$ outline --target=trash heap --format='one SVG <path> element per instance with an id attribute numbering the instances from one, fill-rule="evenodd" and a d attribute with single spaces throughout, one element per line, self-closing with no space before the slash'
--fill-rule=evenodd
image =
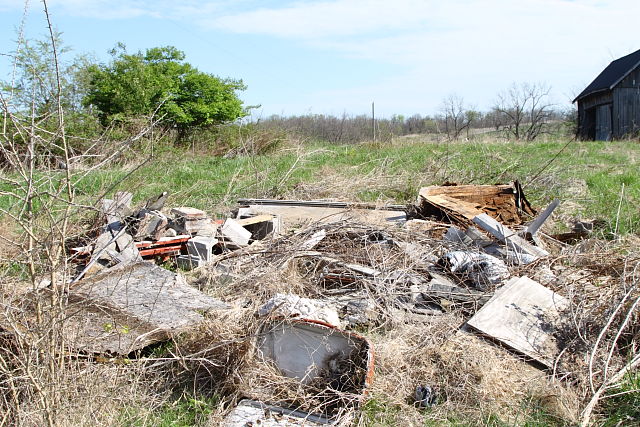
<path id="1" fill-rule="evenodd" d="M 557 337 L 570 301 L 547 286 L 556 278 L 544 261 L 560 242 L 539 231 L 558 205 L 556 200 L 538 214 L 529 204 L 518 182 L 502 185 L 447 185 L 421 188 L 415 206 L 377 206 L 359 203 L 255 199 L 241 199 L 235 213 L 227 219 L 212 219 L 203 211 L 188 207 L 164 208 L 169 194 L 164 193 L 135 210 L 131 208 L 132 194 L 122 192 L 102 202 L 100 233 L 87 245 L 71 250 L 79 272 L 70 287 L 70 300 L 79 303 L 70 320 L 75 326 L 69 337 L 75 348 L 86 352 L 126 355 L 196 327 L 214 314 L 249 309 L 256 319 L 243 338 L 249 342 L 246 353 L 235 360 L 233 385 L 242 397 L 221 424 L 228 426 L 348 425 L 366 399 L 375 368 L 375 348 L 361 332 L 409 321 L 426 325 L 449 312 L 461 317 L 463 330 L 488 338 L 543 369 L 553 369 L 561 349 Z M 416 384 L 415 405 L 425 407 L 435 404 L 438 391 L 427 384 Z M 198 288 L 189 284 L 182 273 L 164 269 L 169 264 L 193 278 Z M 217 298 L 210 297 L 205 290 L 215 289 Z"/>

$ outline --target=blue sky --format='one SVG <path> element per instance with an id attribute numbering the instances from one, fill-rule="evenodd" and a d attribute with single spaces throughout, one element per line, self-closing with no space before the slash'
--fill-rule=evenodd
<path id="1" fill-rule="evenodd" d="M 99 61 L 108 61 L 107 51 L 118 42 L 124 42 L 130 51 L 171 44 L 186 53 L 187 60 L 201 70 L 223 77 L 241 78 L 249 88 L 240 95 L 247 105 L 262 105 L 253 115 L 322 113 L 339 115 L 368 113 L 374 100 L 378 116 L 437 113 L 445 97 L 455 94 L 463 98 L 466 104 L 481 109 L 489 109 L 499 92 L 514 82 L 539 82 L 551 85 L 553 101 L 564 108 L 613 59 L 640 49 L 640 0 L 354 0 L 286 1 L 224 0 L 215 1 L 175 0 L 50 0 L 48 4 L 54 26 L 63 33 L 63 40 L 78 53 L 93 53 Z M 0 0 L 0 53 L 11 53 L 26 3 L 19 0 Z M 41 1 L 28 2 L 25 30 L 26 38 L 41 38 L 47 33 Z M 11 64 L 5 56 L 0 61 L 0 78 L 7 79 Z"/>

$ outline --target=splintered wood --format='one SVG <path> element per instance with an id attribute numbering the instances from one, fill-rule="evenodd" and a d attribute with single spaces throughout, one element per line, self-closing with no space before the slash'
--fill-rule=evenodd
<path id="1" fill-rule="evenodd" d="M 513 278 L 497 291 L 491 299 L 468 321 L 468 325 L 482 333 L 531 358 L 543 364 L 548 367 L 552 367 L 559 352 L 558 344 L 553 335 L 554 328 L 559 320 L 559 313 L 568 306 L 568 300 L 527 277 Z"/>
<path id="2" fill-rule="evenodd" d="M 515 225 L 521 224 L 526 220 L 526 216 L 534 216 L 535 212 L 525 197 L 519 183 L 516 181 L 511 184 L 501 185 L 452 185 L 423 187 L 419 192 L 418 207 L 422 216 L 431 216 L 449 220 L 465 226 L 471 225 L 471 220 L 484 212 L 504 224 Z"/>
<path id="3" fill-rule="evenodd" d="M 147 261 L 143 261 L 134 264 L 113 267 L 101 274 L 75 284 L 69 290 L 69 306 L 66 333 L 75 348 L 89 352 L 125 354 L 153 343 L 170 338 L 171 334 L 187 327 L 196 325 L 205 318 L 197 311 L 228 307 L 224 303 L 208 296 L 188 285 L 183 277 Z"/>

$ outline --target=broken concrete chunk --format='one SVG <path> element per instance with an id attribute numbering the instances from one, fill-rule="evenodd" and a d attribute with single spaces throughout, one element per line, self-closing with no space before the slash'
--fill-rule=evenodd
<path id="1" fill-rule="evenodd" d="M 552 333 L 559 323 L 559 313 L 567 307 L 569 303 L 566 299 L 525 276 L 513 278 L 497 291 L 491 299 L 468 321 L 469 325 L 484 334 L 501 342 L 511 348 L 549 367 L 553 366 L 555 359 L 559 352 L 558 344 Z"/>
<path id="2" fill-rule="evenodd" d="M 196 255 L 179 255 L 176 259 L 176 263 L 177 267 L 183 270 L 188 271 L 192 270 L 199 267 L 206 265 L 206 263 L 203 259 Z"/>
<path id="3" fill-rule="evenodd" d="M 65 330 L 67 341 L 76 349 L 98 353 L 126 354 L 134 350 L 142 348 L 152 343 L 168 339 L 173 333 L 198 324 L 205 319 L 198 311 L 229 308 L 226 304 L 208 296 L 188 285 L 181 275 L 171 272 L 150 262 L 144 261 L 133 264 L 113 267 L 91 278 L 76 283 L 69 288 L 69 316 Z"/>
<path id="4" fill-rule="evenodd" d="M 187 233 L 192 234 L 196 233 L 211 226 L 211 221 L 207 216 L 206 212 L 195 208 L 187 207 L 180 207 L 171 209 L 171 213 L 175 218 L 175 224 L 171 224 L 181 233 Z"/>
<path id="5" fill-rule="evenodd" d="M 510 276 L 507 266 L 501 260 L 490 255 L 478 252 L 460 251 L 454 251 L 448 253 L 442 258 L 441 263 L 452 272 L 468 277 L 476 288 L 480 290 L 486 290 L 491 285 L 498 284 Z"/>
<path id="6" fill-rule="evenodd" d="M 123 192 L 116 192 L 113 199 L 102 199 L 100 209 L 105 216 L 107 225 L 114 229 L 120 229 L 126 217 L 132 214 L 131 213 L 130 204 L 133 197 L 131 193 Z"/>
<path id="7" fill-rule="evenodd" d="M 225 244 L 240 247 L 248 245 L 249 241 L 251 238 L 251 232 L 247 230 L 239 224 L 236 220 L 229 218 L 225 222 L 221 229 L 221 234 L 225 240 Z"/>
<path id="8" fill-rule="evenodd" d="M 107 254 L 106 250 L 117 252 L 117 246 L 115 241 L 112 236 L 111 232 L 107 231 L 99 235 L 98 237 L 93 245 L 93 250 L 92 259 L 103 260 L 111 261 L 111 257 Z"/>
<path id="9" fill-rule="evenodd" d="M 159 239 L 166 238 L 170 238 L 178 236 L 178 232 L 173 228 L 169 228 L 166 228 L 161 234 Z"/>
<path id="10" fill-rule="evenodd" d="M 145 207 L 147 210 L 156 211 L 161 211 L 163 208 L 166 201 L 168 197 L 169 193 L 165 191 L 159 195 L 151 198 L 146 202 Z"/>
<path id="11" fill-rule="evenodd" d="M 133 197 L 133 194 L 129 192 L 123 191 L 119 191 L 114 194 L 114 200 L 118 206 L 125 208 L 130 208 Z"/>
<path id="12" fill-rule="evenodd" d="M 137 241 L 148 239 L 156 240 L 162 236 L 168 225 L 168 219 L 165 215 L 158 211 L 152 211 L 145 209 L 141 209 L 137 215 L 137 220 L 135 224 L 135 230 L 134 239 Z"/>
<path id="13" fill-rule="evenodd" d="M 342 327 L 342 324 L 335 308 L 323 301 L 304 298 L 291 294 L 277 294 L 258 310 L 259 315 L 264 316 L 273 315 L 287 317 L 297 317 L 312 320 L 316 320 L 338 327 Z"/>

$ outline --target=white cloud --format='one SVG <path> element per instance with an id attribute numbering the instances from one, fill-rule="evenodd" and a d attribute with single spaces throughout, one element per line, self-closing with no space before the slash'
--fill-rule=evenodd
<path id="1" fill-rule="evenodd" d="M 344 56 L 400 66 L 402 73 L 377 84 L 329 94 L 342 99 L 369 97 L 380 91 L 380 98 L 401 100 L 400 93 L 408 99 L 422 96 L 439 99 L 447 93 L 456 92 L 487 101 L 500 89 L 515 81 L 537 81 L 549 83 L 558 90 L 556 96 L 560 102 L 566 102 L 577 88 L 589 82 L 609 61 L 639 48 L 637 18 L 640 14 L 640 2 L 633 0 L 598 1 L 594 0 L 459 0 L 455 1 L 425 0 L 368 1 L 364 0 L 337 0 L 329 1 L 296 3 L 286 7 L 254 10 L 225 16 L 206 21 L 208 26 L 233 32 L 265 35 L 291 39 L 319 49 L 336 52 Z"/>
<path id="2" fill-rule="evenodd" d="M 264 8 L 221 17 L 209 22 L 210 26 L 240 33 L 254 33 L 278 36 L 311 39 L 368 34 L 374 34 L 379 31 L 404 30 L 429 24 L 430 18 L 439 7 L 440 2 L 417 0 L 340 0 L 337 1 L 299 2 L 287 7 L 270 9 Z"/>

